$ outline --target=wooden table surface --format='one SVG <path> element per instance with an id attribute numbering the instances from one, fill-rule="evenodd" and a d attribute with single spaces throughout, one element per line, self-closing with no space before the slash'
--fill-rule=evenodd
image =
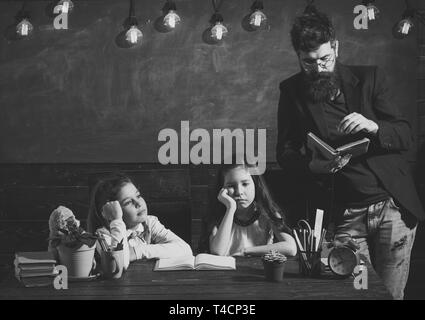
<path id="1" fill-rule="evenodd" d="M 391 299 L 390 295 L 372 268 L 368 273 L 368 290 L 355 290 L 353 283 L 354 278 L 338 279 L 329 274 L 325 274 L 318 278 L 306 278 L 294 273 L 295 268 L 287 268 L 283 282 L 277 283 L 267 282 L 264 277 L 262 264 L 260 258 L 236 258 L 237 271 L 176 271 L 152 272 L 154 261 L 138 261 L 132 263 L 120 280 L 107 280 L 99 279 L 81 282 L 68 282 L 68 290 L 55 290 L 52 286 L 48 287 L 28 288 L 23 287 L 14 277 L 12 268 L 5 270 L 0 278 L 0 299 L 111 299 L 194 300 L 215 300 L 238 299 L 249 300 L 318 299 Z"/>

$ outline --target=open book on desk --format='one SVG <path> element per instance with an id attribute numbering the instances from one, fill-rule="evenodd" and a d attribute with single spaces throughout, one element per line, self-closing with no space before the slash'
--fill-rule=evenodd
<path id="1" fill-rule="evenodd" d="M 364 154 L 368 151 L 369 146 L 370 142 L 370 139 L 366 138 L 361 139 L 341 146 L 335 149 L 314 134 L 310 132 L 307 135 L 307 144 L 310 149 L 314 148 L 320 152 L 324 157 L 328 159 L 332 159 L 338 156 L 343 156 L 347 154 L 351 154 L 353 158 L 354 157 Z"/>
<path id="2" fill-rule="evenodd" d="M 161 259 L 157 260 L 154 267 L 153 271 L 163 271 L 186 270 L 236 270 L 235 258 L 230 256 L 220 256 L 208 254 L 198 254 L 196 257 L 192 256 L 188 256 L 173 258 Z"/>

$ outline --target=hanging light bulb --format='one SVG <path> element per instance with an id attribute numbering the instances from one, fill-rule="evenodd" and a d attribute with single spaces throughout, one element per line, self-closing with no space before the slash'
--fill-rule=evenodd
<path id="1" fill-rule="evenodd" d="M 262 1 L 260 1 L 256 0 L 253 4 L 251 8 L 253 12 L 250 16 L 250 25 L 255 28 L 259 28 L 267 19 L 266 15 L 261 11 L 264 9 Z"/>
<path id="2" fill-rule="evenodd" d="M 168 28 L 173 30 L 176 26 L 181 20 L 179 16 L 176 12 L 176 6 L 174 2 L 170 0 L 168 0 L 164 6 L 163 10 L 168 13 L 165 15 L 164 20 L 164 25 Z"/>
<path id="3" fill-rule="evenodd" d="M 61 12 L 64 13 L 68 13 L 72 12 L 74 5 L 72 1 L 70 0 L 60 0 L 58 3 L 58 5 L 61 5 Z"/>
<path id="4" fill-rule="evenodd" d="M 164 25 L 168 27 L 169 28 L 174 29 L 181 19 L 180 18 L 173 10 L 170 10 L 168 14 L 164 17 Z"/>
<path id="5" fill-rule="evenodd" d="M 416 13 L 415 9 L 411 8 L 408 5 L 407 8 L 403 14 L 402 19 L 397 23 L 395 25 L 393 29 L 393 34 L 395 38 L 401 39 L 405 38 L 410 34 L 413 27 L 414 26 L 413 19 Z"/>
<path id="6" fill-rule="evenodd" d="M 133 44 L 140 43 L 141 40 L 143 36 L 142 32 L 138 28 L 136 25 L 132 25 L 126 33 L 126 39 L 129 43 Z"/>
<path id="7" fill-rule="evenodd" d="M 129 28 L 126 33 L 125 36 L 126 41 L 132 45 L 138 44 L 141 43 L 142 37 L 143 39 L 143 34 L 139 28 L 136 26 L 138 26 L 138 22 L 135 13 L 135 7 L 134 0 L 131 0 L 130 3 L 129 18 L 128 22 Z"/>
<path id="8" fill-rule="evenodd" d="M 30 35 L 33 29 L 33 25 L 31 24 L 27 18 L 25 18 L 17 25 L 16 30 L 19 35 L 25 37 Z"/>
<path id="9" fill-rule="evenodd" d="M 369 2 L 366 7 L 367 7 L 367 13 L 369 21 L 371 21 L 375 20 L 379 17 L 379 13 L 380 13 L 378 8 L 371 2 Z"/>
<path id="10" fill-rule="evenodd" d="M 251 14 L 250 19 L 250 25 L 254 27 L 259 28 L 266 19 L 267 19 L 264 13 L 260 10 L 256 10 L 255 12 Z"/>
<path id="11" fill-rule="evenodd" d="M 218 41 L 222 40 L 222 39 L 228 32 L 227 28 L 221 23 L 224 21 L 222 16 L 218 13 L 215 13 L 212 18 L 212 23 L 213 21 L 214 25 L 211 30 L 211 37 Z"/>
<path id="12" fill-rule="evenodd" d="M 401 20 L 397 25 L 397 32 L 403 37 L 404 37 L 408 36 L 410 31 L 414 25 L 412 21 L 409 17 L 406 18 Z"/>
<path id="13" fill-rule="evenodd" d="M 225 36 L 226 35 L 228 31 L 227 29 L 221 22 L 217 21 L 214 27 L 212 28 L 211 33 L 213 38 L 217 40 L 222 40 L 223 36 Z"/>

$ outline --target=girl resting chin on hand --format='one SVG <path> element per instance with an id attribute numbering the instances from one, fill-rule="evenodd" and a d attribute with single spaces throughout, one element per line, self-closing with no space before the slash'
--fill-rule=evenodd
<path id="1" fill-rule="evenodd" d="M 124 268 L 126 269 L 131 261 L 142 259 L 144 258 L 149 259 L 169 258 L 179 256 L 192 255 L 192 250 L 188 244 L 170 230 L 164 227 L 160 222 L 157 217 L 148 214 L 148 209 L 146 203 L 141 194 L 129 177 L 121 174 L 117 174 L 104 179 L 100 180 L 95 187 L 92 194 L 88 218 L 88 228 L 89 232 L 97 232 L 103 235 L 108 245 L 115 246 L 122 241 L 124 252 Z M 98 242 L 97 247 L 99 253 L 101 248 Z"/>

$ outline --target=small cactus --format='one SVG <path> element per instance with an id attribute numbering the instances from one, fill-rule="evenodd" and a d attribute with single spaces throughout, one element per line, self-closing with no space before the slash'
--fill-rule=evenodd
<path id="1" fill-rule="evenodd" d="M 277 251 L 273 250 L 270 251 L 264 255 L 262 259 L 267 262 L 271 262 L 282 263 L 286 261 L 287 260 L 286 256 L 282 254 Z"/>

